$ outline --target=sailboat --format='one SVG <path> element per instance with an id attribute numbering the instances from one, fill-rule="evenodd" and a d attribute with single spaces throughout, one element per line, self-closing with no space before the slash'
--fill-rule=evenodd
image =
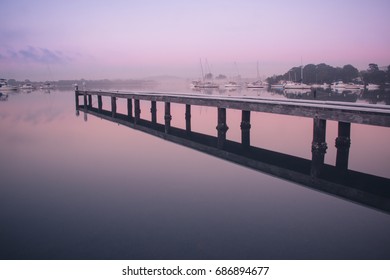
<path id="1" fill-rule="evenodd" d="M 195 89 L 212 88 L 219 88 L 219 85 L 214 83 L 213 81 L 205 81 L 205 78 L 203 69 L 202 60 L 200 59 L 201 72 L 202 76 L 202 81 L 198 80 L 196 81 L 192 81 L 191 86 L 191 87 Z"/>
<path id="2" fill-rule="evenodd" d="M 263 88 L 268 87 L 268 83 L 261 81 L 259 73 L 259 64 L 257 61 L 257 80 L 253 82 L 247 83 L 247 88 Z"/>
<path id="3" fill-rule="evenodd" d="M 292 81 L 287 82 L 284 86 L 285 89 L 311 89 L 311 86 L 306 84 L 302 83 L 303 77 L 303 69 L 302 65 L 300 66 L 301 70 L 301 82 L 290 82 Z"/>
<path id="4" fill-rule="evenodd" d="M 231 80 L 223 86 L 225 86 L 227 88 L 240 88 L 241 86 L 242 85 L 238 82 Z M 236 62 L 234 64 L 237 71 L 237 78 L 238 80 L 240 76 L 239 73 L 238 68 Z"/>

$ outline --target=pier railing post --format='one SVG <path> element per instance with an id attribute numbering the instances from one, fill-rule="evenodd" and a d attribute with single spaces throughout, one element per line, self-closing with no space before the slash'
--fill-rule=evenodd
<path id="1" fill-rule="evenodd" d="M 92 95 L 90 94 L 88 94 L 88 105 L 91 109 L 92 107 Z"/>
<path id="2" fill-rule="evenodd" d="M 326 120 L 315 117 L 313 123 L 313 129 L 312 154 L 311 176 L 316 177 L 320 175 L 322 167 L 323 167 L 324 163 L 325 154 L 327 149 L 326 138 Z"/>
<path id="3" fill-rule="evenodd" d="M 242 143 L 243 147 L 249 147 L 250 145 L 250 130 L 251 126 L 250 121 L 250 111 L 242 111 L 242 120 L 240 125 L 241 131 L 241 135 Z"/>
<path id="4" fill-rule="evenodd" d="M 226 108 L 218 108 L 218 124 L 216 128 L 218 132 L 217 141 L 217 147 L 221 149 L 224 148 L 226 140 L 226 133 L 229 128 L 228 127 L 226 123 Z"/>
<path id="5" fill-rule="evenodd" d="M 79 106 L 79 94 L 78 87 L 76 87 L 75 94 L 75 104 L 77 110 Z"/>
<path id="6" fill-rule="evenodd" d="M 116 110 L 117 106 L 116 101 L 116 97 L 114 96 L 112 96 L 111 99 L 112 114 L 112 118 L 113 116 L 115 119 L 116 115 Z"/>
<path id="7" fill-rule="evenodd" d="M 136 124 L 140 119 L 141 110 L 140 107 L 140 100 L 138 99 L 134 99 L 134 106 L 135 114 L 134 123 Z"/>
<path id="8" fill-rule="evenodd" d="M 84 97 L 84 109 L 86 112 L 88 104 L 87 103 L 87 95 L 85 91 L 83 95 Z"/>
<path id="9" fill-rule="evenodd" d="M 128 117 L 131 118 L 132 118 L 132 100 L 133 99 L 129 98 L 127 100 L 127 105 Z"/>
<path id="10" fill-rule="evenodd" d="M 351 143 L 350 136 L 351 123 L 342 122 L 338 122 L 338 136 L 335 141 L 335 147 L 337 148 L 336 163 L 336 167 L 340 169 L 341 170 L 348 170 L 349 151 Z"/>
<path id="11" fill-rule="evenodd" d="M 156 123 L 157 121 L 157 114 L 156 116 L 157 110 L 156 101 L 151 101 L 151 110 L 150 108 L 151 115 L 151 119 L 152 123 Z"/>
<path id="12" fill-rule="evenodd" d="M 101 113 L 102 111 L 103 104 L 102 101 L 102 96 L 100 95 L 97 96 L 98 100 L 98 112 Z"/>
<path id="13" fill-rule="evenodd" d="M 191 132 L 191 106 L 190 104 L 186 104 L 185 118 L 186 122 L 186 133 Z"/>
<path id="14" fill-rule="evenodd" d="M 171 111 L 171 106 L 170 102 L 165 102 L 165 113 L 164 117 L 165 123 L 165 133 L 169 133 L 171 125 L 171 118 L 172 120 Z"/>

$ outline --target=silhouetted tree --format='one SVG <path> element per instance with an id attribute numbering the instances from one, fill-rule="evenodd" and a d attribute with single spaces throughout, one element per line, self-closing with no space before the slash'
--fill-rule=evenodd
<path id="1" fill-rule="evenodd" d="M 386 80 L 386 72 L 379 70 L 379 69 L 378 65 L 374 63 L 370 63 L 367 71 L 363 72 L 363 78 L 365 83 L 371 83 L 380 84 L 384 84 Z"/>
<path id="2" fill-rule="evenodd" d="M 349 64 L 343 67 L 341 71 L 341 78 L 343 81 L 344 82 L 353 82 L 351 81 L 359 76 L 359 72 L 358 69 L 353 66 Z"/>
<path id="3" fill-rule="evenodd" d="M 379 69 L 378 65 L 374 63 L 370 63 L 369 65 L 368 72 L 372 73 L 373 72 L 379 71 Z"/>
<path id="4" fill-rule="evenodd" d="M 303 69 L 303 83 L 308 83 L 308 84 L 312 83 L 316 83 L 317 81 L 316 76 L 316 72 L 317 66 L 313 64 L 307 64 Z"/>

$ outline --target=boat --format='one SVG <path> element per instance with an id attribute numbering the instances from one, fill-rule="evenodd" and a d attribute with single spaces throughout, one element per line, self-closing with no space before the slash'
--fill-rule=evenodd
<path id="1" fill-rule="evenodd" d="M 201 59 L 200 60 L 200 64 L 202 77 L 202 81 L 199 80 L 195 81 L 191 81 L 193 82 L 189 85 L 194 89 L 198 89 L 213 88 L 219 88 L 219 85 L 215 83 L 212 81 L 206 81 L 205 79 L 204 70 L 203 72 L 203 67 Z M 207 61 L 206 62 L 207 64 Z"/>
<path id="2" fill-rule="evenodd" d="M 247 83 L 247 88 L 264 88 L 268 87 L 268 83 L 266 82 L 261 81 L 259 71 L 259 64 L 257 61 L 257 80 L 253 82 Z"/>
<path id="3" fill-rule="evenodd" d="M 357 84 L 351 83 L 347 83 L 344 88 L 348 90 L 362 89 L 361 88 L 361 86 Z"/>
<path id="4" fill-rule="evenodd" d="M 324 84 L 312 84 L 311 87 L 314 88 L 321 88 L 325 89 L 330 87 L 330 85 L 326 83 L 322 83 Z"/>
<path id="5" fill-rule="evenodd" d="M 303 79 L 303 68 L 301 64 L 301 82 L 290 82 L 292 81 L 287 82 L 284 86 L 285 89 L 311 89 L 311 86 L 304 83 L 302 83 Z"/>
<path id="6" fill-rule="evenodd" d="M 368 83 L 366 86 L 367 89 L 370 90 L 375 90 L 380 88 L 380 86 L 376 84 L 374 84 Z"/>
<path id="7" fill-rule="evenodd" d="M 233 81 L 229 81 L 228 83 L 224 85 L 226 88 L 240 88 L 241 86 L 242 85 L 238 83 Z"/>
<path id="8" fill-rule="evenodd" d="M 284 89 L 285 83 L 279 83 L 275 84 L 271 84 L 271 88 L 274 89 Z"/>
<path id="9" fill-rule="evenodd" d="M 284 86 L 285 89 L 311 89 L 311 86 L 303 83 L 291 82 L 287 82 Z"/>
<path id="10" fill-rule="evenodd" d="M 208 82 L 201 82 L 195 86 L 197 87 L 195 88 L 219 88 L 219 85 L 212 82 L 206 81 Z"/>
<path id="11" fill-rule="evenodd" d="M 53 86 L 50 82 L 46 82 L 39 88 L 44 89 L 53 89 L 54 88 L 54 84 Z"/>
<path id="12" fill-rule="evenodd" d="M 262 80 L 257 80 L 257 81 L 249 83 L 246 84 L 247 88 L 264 88 L 268 87 L 268 83 L 266 82 L 260 81 Z"/>
<path id="13" fill-rule="evenodd" d="M 364 85 L 357 84 L 353 83 L 345 83 L 342 81 L 339 81 L 332 83 L 331 87 L 336 90 L 339 89 L 352 90 L 356 90 L 363 89 L 364 87 Z"/>
<path id="14" fill-rule="evenodd" d="M 346 85 L 347 84 L 343 83 L 343 81 L 336 81 L 338 82 L 333 82 L 331 85 L 332 88 L 335 89 L 344 89 Z"/>
<path id="15" fill-rule="evenodd" d="M 36 88 L 30 83 L 25 83 L 27 84 L 23 84 L 20 88 L 20 89 L 25 90 L 31 90 Z"/>
<path id="16" fill-rule="evenodd" d="M 211 88 L 219 88 L 219 85 L 212 82 L 206 81 L 192 81 L 190 85 L 191 88 L 194 89 Z"/>
<path id="17" fill-rule="evenodd" d="M 18 87 L 10 85 L 8 83 L 6 79 L 0 79 L 0 90 L 1 92 L 10 91 L 17 91 L 18 89 Z"/>

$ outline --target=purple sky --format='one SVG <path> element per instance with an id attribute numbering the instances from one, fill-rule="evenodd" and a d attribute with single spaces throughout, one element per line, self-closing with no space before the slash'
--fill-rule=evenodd
<path id="1" fill-rule="evenodd" d="M 390 64 L 390 0 L 329 0 L 325 1 L 309 0 L 284 1 L 278 0 L 256 0 L 220 1 L 204 0 L 190 1 L 168 0 L 117 0 L 113 1 L 89 0 L 68 1 L 46 0 L 3 0 L 0 21 L 0 78 L 29 79 L 33 80 L 123 78 L 139 78 L 157 75 L 173 75 L 192 78 L 200 75 L 199 59 L 207 60 L 213 73 L 217 75 L 221 73 L 230 76 L 240 74 L 245 77 L 256 77 L 256 62 L 259 61 L 261 75 L 283 74 L 292 67 L 303 64 L 324 62 L 333 66 L 353 65 L 360 70 L 367 69 L 371 61 L 385 67 Z"/>

